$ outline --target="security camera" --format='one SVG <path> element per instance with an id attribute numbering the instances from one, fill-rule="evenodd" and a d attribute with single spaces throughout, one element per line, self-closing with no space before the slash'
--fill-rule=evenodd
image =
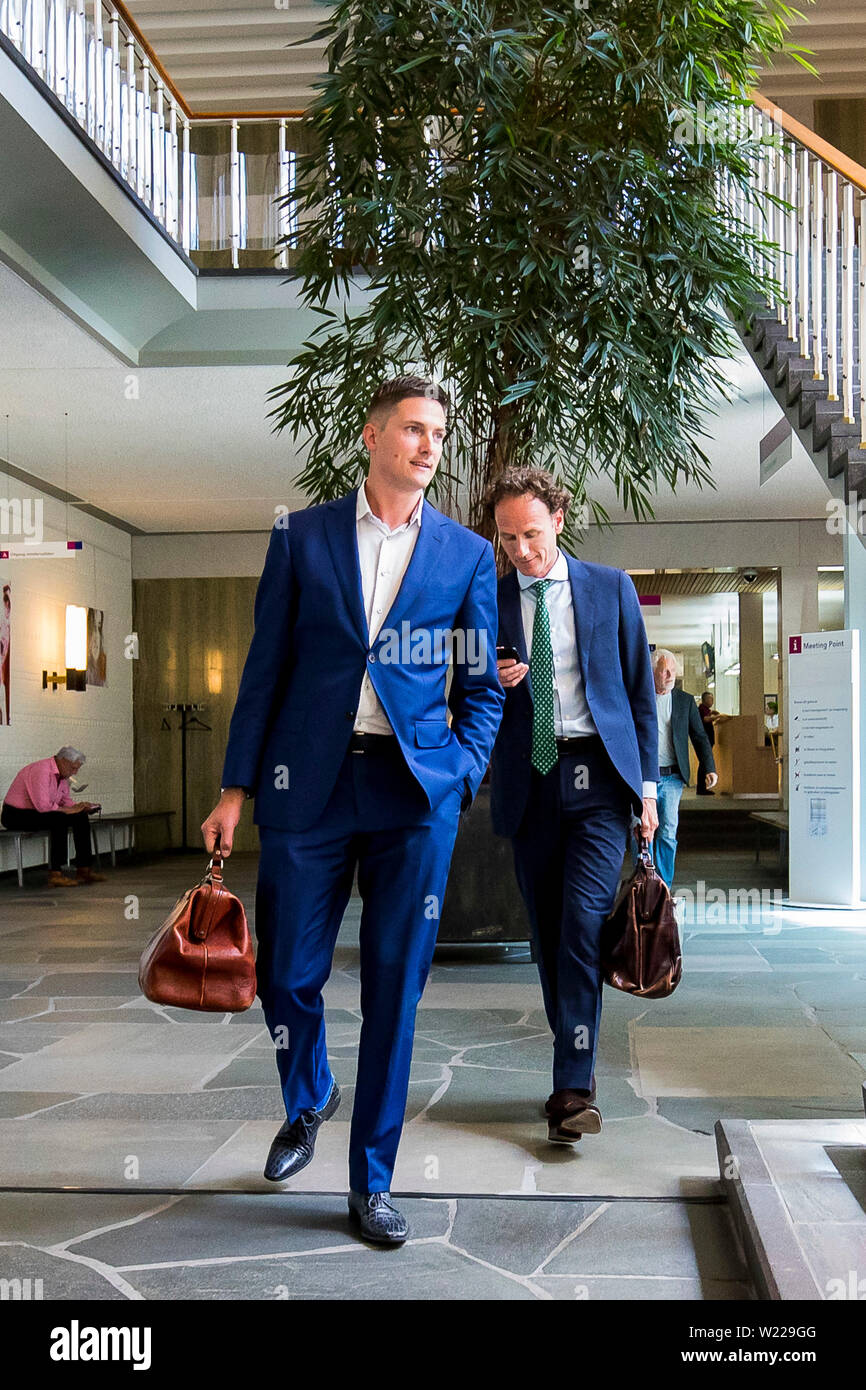
<path id="1" fill-rule="evenodd" d="M 745 569 L 743 572 L 743 577 L 746 582 L 750 584 L 755 582 L 758 578 L 758 574 L 757 570 L 751 569 Z"/>

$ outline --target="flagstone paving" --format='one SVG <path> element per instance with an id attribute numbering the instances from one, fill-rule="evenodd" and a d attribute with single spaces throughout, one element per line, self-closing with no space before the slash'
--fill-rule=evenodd
<path id="1" fill-rule="evenodd" d="M 137 990 L 137 959 L 149 936 L 202 866 L 200 858 L 175 856 L 120 863 L 105 882 L 58 897 L 29 871 L 22 891 L 12 877 L 0 880 L 0 1188 L 0 1277 L 42 1279 L 45 1298 L 736 1299 L 754 1296 L 721 1189 L 713 1130 L 716 1119 L 849 1119 L 862 1115 L 860 1084 L 866 1073 L 866 927 L 855 914 L 813 914 L 747 905 L 698 905 L 683 923 L 684 978 L 671 999 L 647 1002 L 606 989 L 597 1075 L 604 1130 L 573 1148 L 548 1144 L 542 1110 L 551 1086 L 551 1045 L 535 967 L 518 946 L 506 960 L 487 950 L 441 949 L 419 1010 L 407 1116 L 393 1184 L 414 1230 L 401 1252 L 373 1251 L 355 1238 L 346 1220 L 347 1152 L 359 1029 L 358 900 L 350 902 L 325 996 L 330 1062 L 344 1094 L 339 1112 L 320 1132 L 315 1161 L 282 1190 L 264 1181 L 260 1169 L 283 1112 L 271 1044 L 258 1003 L 241 1015 L 211 1016 L 150 1004 Z M 717 851 L 680 855 L 679 882 L 690 888 L 778 887 L 769 866 Z M 228 882 L 252 908 L 256 857 L 234 856 Z M 130 893 L 138 896 L 138 919 L 126 918 Z"/>

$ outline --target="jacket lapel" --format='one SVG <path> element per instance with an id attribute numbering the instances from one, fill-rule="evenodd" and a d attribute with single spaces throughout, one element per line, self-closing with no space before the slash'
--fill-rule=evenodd
<path id="1" fill-rule="evenodd" d="M 566 556 L 571 587 L 580 670 L 585 688 L 587 684 L 587 675 L 590 669 L 589 658 L 592 635 L 595 619 L 595 598 L 589 570 L 582 562 L 570 556 Z"/>
<path id="2" fill-rule="evenodd" d="M 357 489 L 343 498 L 328 504 L 330 514 L 325 525 L 325 533 L 332 557 L 338 581 L 351 617 L 365 646 L 369 646 L 369 635 L 364 604 L 358 552 L 356 519 Z"/>
<path id="3" fill-rule="evenodd" d="M 508 643 L 515 646 L 523 663 L 528 665 L 529 659 L 522 616 L 521 593 L 516 570 L 512 570 L 502 581 L 499 589 L 500 644 Z M 516 687 L 515 693 L 523 688 L 527 696 L 533 700 L 531 677 L 528 672 L 523 681 Z"/>
<path id="4" fill-rule="evenodd" d="M 446 517 L 425 500 L 422 507 L 420 528 L 415 546 L 399 590 L 390 609 L 384 618 L 383 625 L 392 628 L 398 627 L 402 619 L 408 616 L 424 588 L 430 585 L 431 578 L 441 561 L 442 540 L 441 531 L 446 524 Z"/>

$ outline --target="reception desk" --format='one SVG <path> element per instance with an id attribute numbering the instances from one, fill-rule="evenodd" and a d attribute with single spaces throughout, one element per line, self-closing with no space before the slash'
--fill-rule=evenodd
<path id="1" fill-rule="evenodd" d="M 715 725 L 715 745 L 713 751 L 719 778 L 716 790 L 725 795 L 759 794 L 775 795 L 778 791 L 778 770 L 772 749 L 763 743 L 763 721 L 753 714 L 728 717 Z M 693 768 L 697 764 L 692 750 Z"/>

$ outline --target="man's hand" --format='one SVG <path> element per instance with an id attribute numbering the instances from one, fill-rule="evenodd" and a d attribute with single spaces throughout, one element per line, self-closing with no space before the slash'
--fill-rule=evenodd
<path id="1" fill-rule="evenodd" d="M 75 803 L 71 805 L 66 805 L 60 808 L 65 814 L 75 814 L 83 810 L 89 809 L 89 803 Z"/>
<path id="2" fill-rule="evenodd" d="M 206 849 L 209 854 L 213 854 L 218 835 L 220 843 L 220 853 L 226 858 L 231 852 L 234 831 L 239 821 L 245 797 L 242 788 L 226 788 L 217 805 L 201 827 Z"/>
<path id="3" fill-rule="evenodd" d="M 511 659 L 497 661 L 497 671 L 503 688 L 507 690 L 514 687 L 524 679 L 530 669 L 526 663 L 521 663 Z"/>
<path id="4" fill-rule="evenodd" d="M 716 772 L 706 773 L 705 783 L 707 790 L 714 788 L 718 782 L 718 775 Z"/>
<path id="5" fill-rule="evenodd" d="M 656 798 L 644 798 L 642 804 L 642 814 L 640 822 L 634 826 L 635 837 L 639 843 L 642 837 L 651 843 L 658 825 L 657 802 Z"/>

